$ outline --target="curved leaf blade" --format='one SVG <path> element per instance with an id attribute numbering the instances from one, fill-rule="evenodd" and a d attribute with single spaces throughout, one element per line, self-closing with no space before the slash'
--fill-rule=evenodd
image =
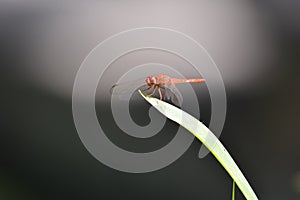
<path id="1" fill-rule="evenodd" d="M 182 126 L 190 132 L 202 142 L 211 152 L 225 169 L 233 179 L 236 184 L 247 199 L 251 200 L 258 199 L 256 195 L 250 185 L 233 159 L 223 145 L 218 139 L 205 125 L 195 118 L 182 110 L 170 104 L 152 97 L 150 97 L 143 93 L 139 89 L 139 92 L 144 98 L 147 101 L 153 106 L 160 112 L 168 118 L 176 122 Z"/>

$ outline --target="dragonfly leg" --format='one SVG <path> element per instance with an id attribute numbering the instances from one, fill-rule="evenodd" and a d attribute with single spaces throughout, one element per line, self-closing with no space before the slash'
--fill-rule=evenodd
<path id="1" fill-rule="evenodd" d="M 166 100 L 166 88 L 164 86 L 163 90 L 164 88 L 164 100 Z"/>
<path id="2" fill-rule="evenodd" d="M 160 87 L 158 87 L 159 97 L 160 95 L 160 100 L 162 100 L 162 95 Z"/>
<path id="3" fill-rule="evenodd" d="M 157 87 L 158 86 L 154 86 L 154 88 L 153 92 L 149 95 L 147 96 L 153 96 L 155 94 Z"/>
<path id="4" fill-rule="evenodd" d="M 147 88 L 141 91 L 143 91 L 143 92 L 148 90 L 152 88 L 154 86 L 152 85 Z"/>

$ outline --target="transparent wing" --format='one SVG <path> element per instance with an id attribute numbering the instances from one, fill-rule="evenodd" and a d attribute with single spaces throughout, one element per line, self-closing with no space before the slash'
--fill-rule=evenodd
<path id="1" fill-rule="evenodd" d="M 122 95 L 126 94 L 131 93 L 139 88 L 144 89 L 142 88 L 146 88 L 145 79 L 146 78 L 144 78 L 140 79 L 126 82 L 117 83 L 112 86 L 110 90 L 110 93 L 114 95 Z"/>
<path id="2" fill-rule="evenodd" d="M 183 102 L 183 98 L 181 93 L 180 92 L 176 87 L 173 83 L 172 85 L 167 85 L 163 87 L 166 89 L 166 98 L 172 102 L 176 105 L 180 107 L 181 106 Z"/>

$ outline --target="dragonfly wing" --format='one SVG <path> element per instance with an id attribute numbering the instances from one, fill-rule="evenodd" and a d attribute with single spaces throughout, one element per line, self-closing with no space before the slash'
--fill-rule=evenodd
<path id="1" fill-rule="evenodd" d="M 175 86 L 176 85 L 167 85 L 169 86 L 165 86 L 166 90 L 166 95 L 167 99 L 171 100 L 175 105 L 180 106 L 181 106 L 183 102 L 183 98 L 181 93 L 180 92 Z"/>
<path id="2" fill-rule="evenodd" d="M 123 95 L 128 94 L 134 91 L 142 86 L 142 88 L 140 89 L 146 88 L 145 81 L 145 79 L 141 79 L 139 80 L 129 81 L 127 82 L 117 83 L 113 85 L 110 89 L 110 93 L 116 95 Z"/>
<path id="3" fill-rule="evenodd" d="M 172 95 L 172 91 L 167 87 L 163 88 L 166 89 L 166 95 L 165 93 L 167 100 L 170 100 Z"/>

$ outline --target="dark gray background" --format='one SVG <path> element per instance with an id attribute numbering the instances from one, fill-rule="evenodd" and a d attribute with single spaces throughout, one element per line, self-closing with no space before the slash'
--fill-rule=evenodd
<path id="1" fill-rule="evenodd" d="M 296 1 L 225 1 L 155 1 L 147 2 L 126 0 L 110 2 L 104 1 L 0 1 L 0 26 L 1 56 L 0 89 L 1 93 L 0 116 L 1 132 L 0 199 L 163 199 L 230 199 L 232 182 L 229 176 L 211 154 L 200 161 L 197 156 L 201 144 L 196 140 L 187 152 L 176 162 L 161 170 L 144 174 L 131 174 L 120 172 L 105 166 L 91 156 L 83 146 L 76 131 L 72 117 L 71 99 L 72 87 L 76 73 L 82 61 L 92 48 L 109 36 L 128 29 L 147 26 L 154 26 L 174 29 L 190 35 L 206 48 L 218 66 L 224 79 L 228 99 L 228 110 L 224 130 L 220 138 L 242 170 L 260 199 L 298 199 L 300 195 L 299 130 L 299 56 L 299 16 Z M 173 137 L 177 127 L 174 123 L 168 122 L 162 132 L 150 139 L 143 140 L 130 137 L 121 133 L 112 120 L 108 101 L 110 93 L 97 93 L 96 106 L 100 121 L 111 134 L 107 136 L 124 149 L 139 152 L 147 152 L 161 147 Z M 171 62 L 182 62 L 185 76 L 195 76 L 192 70 L 186 70 L 190 66 L 171 55 L 148 51 L 128 55 L 114 64 L 116 69 L 124 64 L 142 63 L 153 59 L 155 63 L 162 59 Z M 209 97 L 206 90 L 201 86 L 193 85 L 199 94 L 202 121 L 207 125 L 209 117 Z M 144 102 L 131 105 L 133 119 L 142 125 L 148 123 L 148 118 L 144 116 L 149 106 Z M 236 199 L 244 199 L 239 191 Z"/>

